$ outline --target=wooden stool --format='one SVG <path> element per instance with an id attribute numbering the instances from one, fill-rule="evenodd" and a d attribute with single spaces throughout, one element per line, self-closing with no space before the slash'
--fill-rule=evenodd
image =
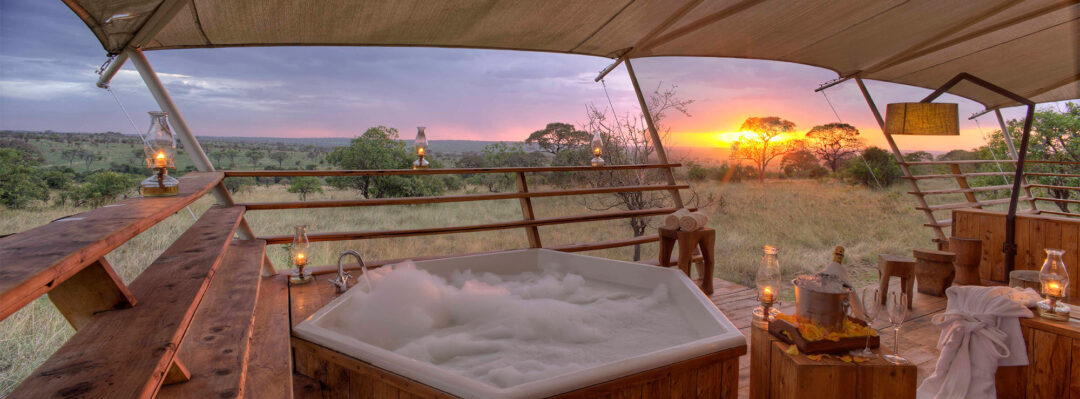
<path id="1" fill-rule="evenodd" d="M 668 267 L 672 265 L 671 258 L 676 242 L 679 248 L 678 259 L 678 267 L 689 277 L 691 276 L 690 265 L 694 256 L 694 250 L 699 249 L 704 260 L 699 264 L 699 273 L 702 279 L 701 288 L 706 295 L 713 295 L 713 282 L 715 230 L 710 228 L 705 228 L 695 231 L 687 231 L 658 228 L 660 239 L 659 266 Z"/>
<path id="2" fill-rule="evenodd" d="M 914 249 L 913 254 L 916 259 L 915 273 L 918 281 L 918 292 L 940 297 L 945 295 L 945 291 L 952 283 L 955 277 L 955 273 L 954 262 L 957 256 L 952 252 L 924 249 Z"/>
<path id="3" fill-rule="evenodd" d="M 881 294 L 881 304 L 886 305 L 887 295 L 889 284 L 889 278 L 895 276 L 900 278 L 903 293 L 907 294 L 909 308 L 912 308 L 913 296 L 913 288 L 915 280 L 914 272 L 915 268 L 915 260 L 911 258 L 897 255 L 881 254 L 879 257 L 879 290 Z"/>
<path id="4" fill-rule="evenodd" d="M 954 237 L 950 237 L 950 241 L 949 250 L 956 255 L 954 262 L 955 276 L 954 283 L 957 285 L 981 285 L 979 269 L 981 259 L 982 243 L 981 239 L 977 239 Z"/>

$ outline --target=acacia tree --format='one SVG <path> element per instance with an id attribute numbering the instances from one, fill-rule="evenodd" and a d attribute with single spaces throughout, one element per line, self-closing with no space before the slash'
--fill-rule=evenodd
<path id="1" fill-rule="evenodd" d="M 279 168 L 283 168 L 283 162 L 288 158 L 288 154 L 286 152 L 282 152 L 278 151 L 280 152 L 274 152 L 269 155 L 270 159 L 271 159 L 278 162 L 279 164 Z"/>
<path id="2" fill-rule="evenodd" d="M 608 165 L 642 164 L 655 162 L 655 147 L 643 116 L 627 114 L 616 118 L 609 118 L 607 113 L 590 104 L 586 106 L 587 127 L 600 133 L 603 141 L 603 157 Z M 598 211 L 614 209 L 637 210 L 663 207 L 670 203 L 670 194 L 665 191 L 623 192 L 600 196 L 582 196 L 579 200 L 591 210 Z M 656 184 L 664 180 L 661 169 L 605 170 L 583 174 L 584 183 L 593 187 L 630 186 Z M 671 131 L 663 125 L 668 115 L 673 112 L 689 116 L 688 107 L 693 101 L 678 98 L 676 85 L 663 89 L 658 86 L 649 97 L 649 109 L 662 143 Z M 627 220 L 634 237 L 643 236 L 649 226 L 650 217 L 635 217 Z M 634 245 L 633 260 L 640 260 L 641 252 L 640 245 Z M 692 193 L 686 204 L 699 204 L 696 193 Z"/>
<path id="3" fill-rule="evenodd" d="M 859 137 L 859 131 L 853 126 L 843 123 L 830 123 L 828 124 L 815 126 L 806 134 L 808 149 L 819 159 L 824 162 L 826 167 L 833 172 L 837 171 L 842 161 L 855 155 L 862 149 L 862 143 Z"/>
<path id="4" fill-rule="evenodd" d="M 290 181 L 290 185 L 287 189 L 288 192 L 299 194 L 299 200 L 306 200 L 306 196 L 311 193 L 316 193 L 314 192 L 323 193 L 321 180 L 316 177 L 310 176 L 303 176 L 294 178 Z"/>
<path id="5" fill-rule="evenodd" d="M 251 160 L 254 167 L 258 167 L 258 162 L 265 156 L 264 152 L 260 151 L 256 149 L 253 149 L 246 152 L 245 156 Z"/>
<path id="6" fill-rule="evenodd" d="M 737 142 L 732 144 L 733 150 L 730 157 L 739 160 L 746 160 L 751 162 L 757 167 L 759 181 L 763 181 L 766 167 L 773 159 L 801 149 L 801 142 L 796 140 L 779 140 L 780 135 L 794 131 L 795 123 L 773 116 L 767 117 L 748 117 L 739 129 L 752 135 L 743 135 Z"/>
<path id="7" fill-rule="evenodd" d="M 554 155 L 558 155 L 563 150 L 587 145 L 591 137 L 588 132 L 576 129 L 573 125 L 559 122 L 548 123 L 544 129 L 533 132 L 524 142 L 528 144 L 538 144 L 541 149 Z"/>

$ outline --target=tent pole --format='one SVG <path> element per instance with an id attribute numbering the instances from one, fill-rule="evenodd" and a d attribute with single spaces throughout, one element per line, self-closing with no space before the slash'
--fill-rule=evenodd
<path id="1" fill-rule="evenodd" d="M 131 60 L 160 108 L 169 115 L 170 124 L 176 132 L 187 153 L 192 160 L 197 170 L 204 172 L 211 172 L 215 171 L 211 162 L 207 157 L 200 144 L 192 133 L 183 117 L 148 61 L 142 51 L 136 48 L 128 48 L 125 52 Z M 219 183 L 211 191 L 219 204 L 231 206 L 236 204 L 223 183 Z M 241 239 L 250 240 L 255 238 L 253 231 L 246 221 L 246 218 L 242 218 L 237 233 Z M 264 258 L 262 276 L 268 276 L 275 273 L 271 263 Z"/>
<path id="2" fill-rule="evenodd" d="M 665 164 L 669 163 L 668 159 L 651 114 L 639 85 L 636 75 L 629 59 L 625 59 L 624 62 L 634 89 L 644 118 L 647 124 L 651 139 L 655 148 L 659 162 Z M 683 208 L 684 204 L 678 189 L 673 189 L 669 191 L 677 208 Z M 662 169 L 666 172 L 665 176 L 669 185 L 676 185 L 674 175 L 670 167 Z"/>
<path id="3" fill-rule="evenodd" d="M 1003 135 L 1004 140 L 1007 146 L 1010 153 L 1011 158 L 1015 160 L 1018 158 L 1018 154 L 1008 130 L 1007 126 L 999 109 L 995 109 L 994 111 Z"/>
<path id="4" fill-rule="evenodd" d="M 912 178 L 913 175 L 903 157 L 901 152 L 892 136 L 884 130 L 885 122 L 874 102 L 863 81 L 860 76 L 855 76 L 854 78 L 859 88 L 882 131 L 892 151 L 895 158 L 914 190 L 914 195 L 920 207 L 924 209 L 929 221 L 928 225 L 934 229 L 939 244 L 948 242 L 948 238 L 945 235 L 941 227 L 931 211 L 928 210 L 929 206 L 925 200 L 916 180 Z"/>

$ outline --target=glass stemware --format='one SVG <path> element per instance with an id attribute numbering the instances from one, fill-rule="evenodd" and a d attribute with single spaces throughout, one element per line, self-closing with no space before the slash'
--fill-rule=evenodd
<path id="1" fill-rule="evenodd" d="M 885 360 L 895 364 L 901 364 L 908 363 L 907 359 L 899 355 L 898 340 L 899 331 L 904 321 L 908 314 L 908 307 L 909 299 L 906 293 L 899 293 L 894 292 L 889 294 L 888 307 L 887 311 L 890 323 L 894 329 L 894 342 L 892 347 L 893 353 L 882 356 Z"/>
<path id="2" fill-rule="evenodd" d="M 869 341 L 872 328 L 872 324 L 878 315 L 881 309 L 879 288 L 870 286 L 863 289 L 861 298 L 860 298 L 867 328 L 866 337 L 866 344 L 864 349 L 855 353 L 857 356 L 870 358 L 878 356 L 869 349 Z"/>

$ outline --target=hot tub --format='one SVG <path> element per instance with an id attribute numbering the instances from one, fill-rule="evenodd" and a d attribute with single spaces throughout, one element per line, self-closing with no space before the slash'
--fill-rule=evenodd
<path id="1" fill-rule="evenodd" d="M 295 327 L 295 337 L 346 355 L 367 364 L 460 398 L 533 398 L 548 397 L 618 380 L 624 377 L 724 352 L 734 355 L 721 358 L 735 362 L 729 371 L 737 370 L 737 356 L 745 351 L 745 338 L 680 270 L 539 249 L 523 250 L 416 262 L 412 265 L 395 265 L 395 271 L 372 271 L 376 293 L 371 294 L 364 278 Z M 529 325 L 525 342 L 509 344 L 536 359 L 521 358 L 523 353 L 484 352 L 515 332 L 509 331 L 545 313 L 554 315 L 555 321 Z M 431 285 L 410 285 L 423 278 L 448 282 L 441 290 L 469 290 L 464 297 L 413 303 L 412 298 L 436 295 Z M 595 306 L 602 311 L 610 309 L 607 319 L 593 327 L 591 318 L 572 314 L 582 306 Z M 501 292 L 497 295 L 513 297 L 513 305 L 492 305 L 482 294 L 499 289 L 502 283 L 513 293 Z M 412 324 L 443 324 L 448 328 L 411 340 Z M 458 319 L 477 319 L 482 332 L 471 333 L 453 330 Z M 565 351 L 572 361 L 556 359 L 545 365 L 546 353 L 529 351 Z M 441 306 L 442 300 L 464 309 L 450 309 L 447 316 L 427 308 Z M 487 356 L 496 364 L 476 371 L 471 366 Z M 507 317 L 505 326 L 492 326 L 492 319 L 501 310 Z M 650 316 L 660 322 L 657 334 L 647 331 Z M 704 383 L 719 385 L 719 377 L 702 378 Z M 456 354 L 469 351 L 472 357 L 459 361 Z M 528 374 L 532 369 L 546 369 L 547 375 Z M 737 384 L 737 379 L 725 378 L 724 384 Z M 622 347 L 604 348 L 623 340 Z M 553 334 L 551 339 L 533 334 Z M 517 316 L 535 310 L 536 315 Z M 587 353 L 596 346 L 596 355 Z M 430 343 L 446 342 L 442 347 Z"/>

